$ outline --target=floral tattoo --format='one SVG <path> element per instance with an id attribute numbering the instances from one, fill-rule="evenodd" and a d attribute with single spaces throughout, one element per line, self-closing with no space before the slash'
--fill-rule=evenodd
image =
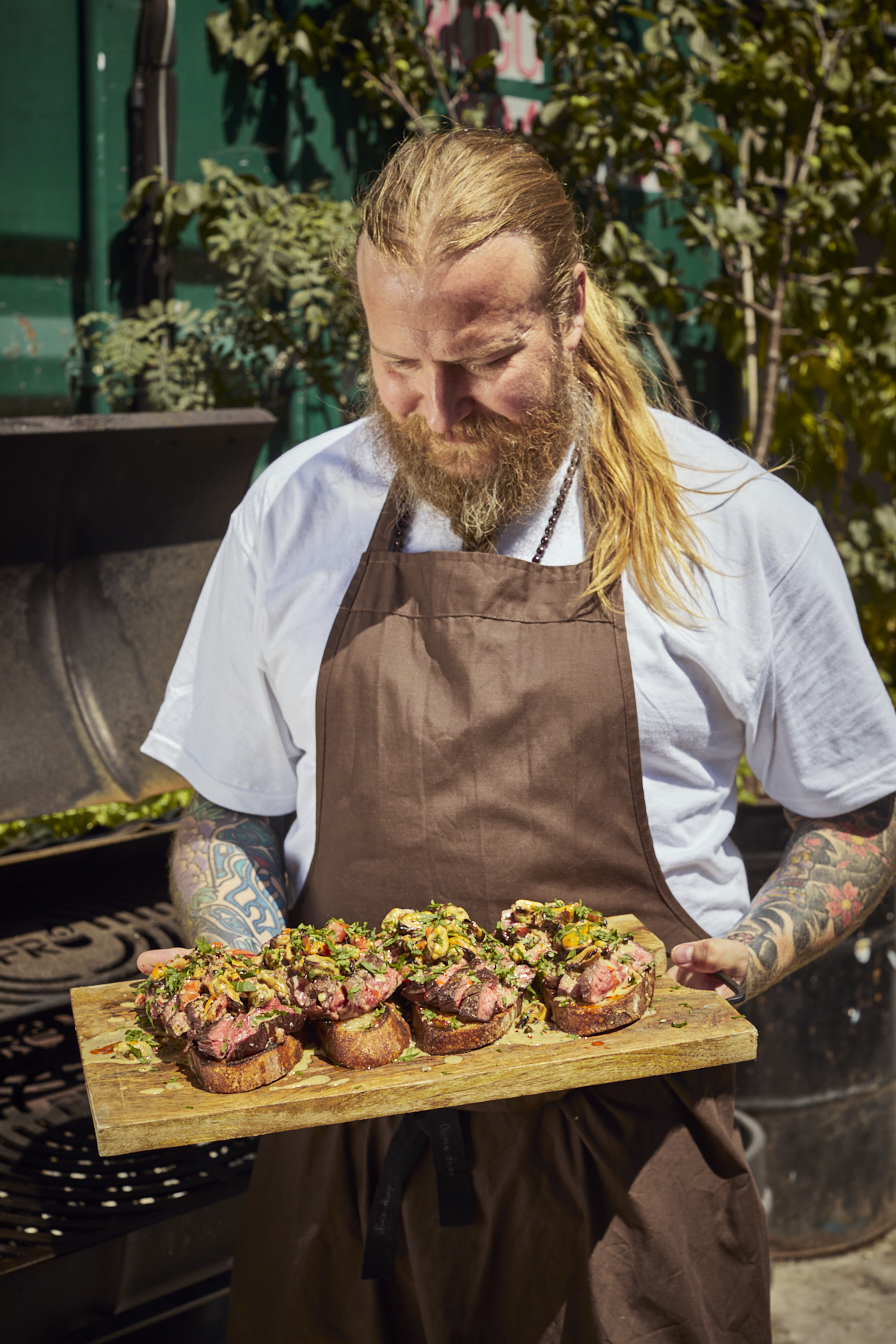
<path id="1" fill-rule="evenodd" d="M 747 997 L 753 997 L 789 972 L 812 960 L 854 930 L 879 902 L 896 877 L 896 819 L 894 815 L 894 794 L 863 808 L 840 816 L 815 821 L 786 813 L 794 832 L 781 863 L 756 896 L 749 910 L 727 937 L 748 945 L 751 955 L 746 981 Z"/>

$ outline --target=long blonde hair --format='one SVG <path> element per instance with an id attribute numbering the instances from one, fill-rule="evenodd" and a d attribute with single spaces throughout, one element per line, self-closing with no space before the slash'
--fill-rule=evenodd
<path id="1" fill-rule="evenodd" d="M 546 305 L 558 334 L 573 317 L 575 298 L 574 270 L 585 258 L 580 218 L 551 167 L 529 145 L 498 132 L 454 130 L 406 140 L 386 164 L 361 202 L 361 231 L 380 254 L 405 265 L 435 265 L 506 232 L 530 237 L 543 270 Z M 592 555 L 588 595 L 603 602 L 628 565 L 644 599 L 661 615 L 677 621 L 688 608 L 682 596 L 690 567 L 704 564 L 696 531 L 683 505 L 681 489 L 659 428 L 650 412 L 642 373 L 628 344 L 616 303 L 588 274 L 584 332 L 575 354 L 575 372 L 594 400 L 591 440 L 583 452 L 585 495 L 594 530 L 587 543 Z"/>

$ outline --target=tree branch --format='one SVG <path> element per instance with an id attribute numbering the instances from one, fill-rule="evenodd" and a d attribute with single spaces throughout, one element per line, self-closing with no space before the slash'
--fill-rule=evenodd
<path id="1" fill-rule="evenodd" d="M 879 275 L 883 277 L 892 277 L 896 272 L 888 268 L 856 267 L 815 275 L 811 275 L 799 273 L 795 274 L 791 277 L 794 282 L 810 285 L 824 283 L 843 277 L 857 277 L 869 275 Z"/>
<path id="2" fill-rule="evenodd" d="M 438 71 L 432 48 L 432 44 L 427 35 L 422 40 L 422 53 L 430 72 L 438 94 L 446 109 L 446 113 L 450 121 L 455 125 L 459 124 L 456 114 L 457 96 L 452 97 L 445 82 Z M 418 52 L 421 48 L 418 40 Z"/>
<path id="3" fill-rule="evenodd" d="M 732 296 L 720 295 L 710 290 L 704 290 L 705 298 L 721 303 L 725 303 L 731 306 L 739 305 L 751 309 L 753 313 L 769 321 L 773 320 L 775 316 L 774 310 L 754 300 L 747 300 L 743 295 L 739 294 Z"/>
<path id="4" fill-rule="evenodd" d="M 742 242 L 740 248 L 741 272 L 741 292 L 744 308 L 744 322 L 746 353 L 747 416 L 751 444 L 755 442 L 758 423 L 759 389 L 758 343 L 755 302 L 753 254 L 748 243 Z M 746 219 L 746 204 L 743 193 L 744 186 L 750 180 L 750 153 L 752 133 L 748 127 L 742 136 L 740 146 L 740 181 L 738 185 L 737 207 L 739 216 L 742 220 Z"/>
<path id="5" fill-rule="evenodd" d="M 666 342 L 658 325 L 645 315 L 641 320 L 662 363 L 668 377 L 673 386 L 678 403 L 686 418 L 692 421 L 696 419 L 695 408 L 680 367 L 674 355 Z"/>
<path id="6" fill-rule="evenodd" d="M 791 256 L 792 226 L 786 224 L 782 231 L 781 250 L 776 277 L 773 310 L 769 323 L 768 355 L 763 382 L 762 399 L 758 436 L 753 445 L 753 456 L 760 465 L 767 464 L 773 435 L 782 361 L 783 319 Z M 825 104 L 823 94 L 830 76 L 850 31 L 842 29 L 824 53 L 821 68 L 821 88 L 814 104 L 806 137 L 800 156 L 799 168 L 795 170 L 795 156 L 787 154 L 784 181 L 785 189 L 806 183 L 811 167 L 811 159 L 815 152 Z"/>
<path id="7" fill-rule="evenodd" d="M 412 122 L 419 122 L 421 117 L 419 109 L 414 107 L 404 95 L 397 81 L 388 76 L 382 77 L 369 72 L 368 77 L 369 82 L 379 89 L 384 95 L 401 108 Z"/>

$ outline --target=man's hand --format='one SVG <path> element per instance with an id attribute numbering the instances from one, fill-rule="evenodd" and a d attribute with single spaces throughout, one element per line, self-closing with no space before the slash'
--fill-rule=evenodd
<path id="1" fill-rule="evenodd" d="M 155 966 L 160 963 L 166 963 L 179 955 L 188 953 L 191 949 L 177 947 L 147 951 L 138 955 L 136 965 L 141 974 L 149 975 Z"/>
<path id="2" fill-rule="evenodd" d="M 817 821 L 786 814 L 794 832 L 781 864 L 755 897 L 747 913 L 724 939 L 713 938 L 678 945 L 671 950 L 670 977 L 694 989 L 714 989 L 726 998 L 734 993 L 711 974 L 720 970 L 745 987 L 748 1000 L 829 949 L 858 928 L 896 879 L 896 823 L 893 794 L 852 813 Z"/>
<path id="3" fill-rule="evenodd" d="M 695 942 L 680 944 L 671 950 L 671 961 L 666 972 L 668 977 L 689 988 L 700 990 L 714 990 L 724 997 L 734 997 L 734 991 L 720 982 L 715 973 L 723 972 L 736 982 L 741 983 L 746 979 L 749 962 L 749 951 L 743 943 L 723 938 L 711 938 Z"/>

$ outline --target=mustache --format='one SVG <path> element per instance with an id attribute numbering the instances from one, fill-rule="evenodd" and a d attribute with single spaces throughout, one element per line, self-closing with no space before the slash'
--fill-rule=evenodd
<path id="1" fill-rule="evenodd" d="M 502 452 L 513 451 L 521 439 L 526 437 L 527 430 L 525 422 L 515 423 L 495 413 L 475 411 L 452 427 L 450 439 L 433 431 L 422 414 L 414 412 L 397 426 L 395 436 L 401 438 L 406 446 L 436 463 L 450 462 L 455 465 L 466 462 L 473 466 L 492 461 Z M 388 415 L 383 407 L 378 413 Z"/>

